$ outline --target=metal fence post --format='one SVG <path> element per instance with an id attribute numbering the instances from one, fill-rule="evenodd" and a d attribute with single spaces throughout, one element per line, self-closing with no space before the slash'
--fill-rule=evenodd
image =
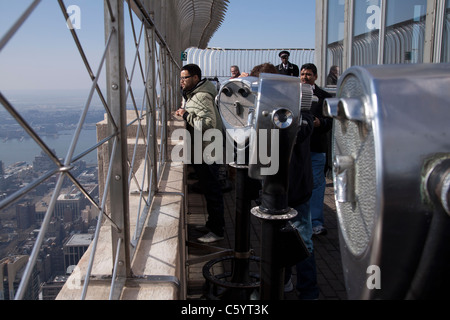
<path id="1" fill-rule="evenodd" d="M 147 42 L 146 58 L 147 68 L 149 73 L 147 78 L 148 82 L 145 90 L 148 90 L 147 109 L 148 114 L 147 119 L 147 125 L 150 131 L 150 137 L 148 142 L 150 146 L 149 149 L 149 153 L 151 168 L 149 171 L 149 176 L 150 188 L 149 193 L 152 197 L 157 191 L 158 186 L 157 183 L 158 179 L 157 175 L 158 169 L 157 141 L 156 120 L 158 99 L 156 89 L 157 91 L 157 68 L 155 63 L 156 59 L 156 42 L 155 28 L 152 26 L 147 29 L 146 43 Z"/>
<path id="2" fill-rule="evenodd" d="M 112 166 L 112 179 L 109 188 L 109 210 L 111 215 L 111 219 L 115 222 L 119 230 L 111 228 L 113 264 L 117 261 L 117 270 L 114 271 L 118 278 L 123 279 L 131 276 L 129 215 L 129 197 L 127 153 L 126 85 L 125 62 L 124 17 L 124 5 L 123 0 L 109 0 L 111 11 L 109 13 L 109 8 L 105 4 L 105 33 L 108 34 L 114 29 L 114 32 L 108 52 L 107 59 L 107 92 L 108 103 L 111 109 L 111 115 L 118 127 L 117 137 L 118 143 L 115 153 L 110 155 L 110 166 Z M 114 129 L 111 124 L 108 129 L 112 134 Z M 109 150 L 113 150 L 110 146 Z"/>

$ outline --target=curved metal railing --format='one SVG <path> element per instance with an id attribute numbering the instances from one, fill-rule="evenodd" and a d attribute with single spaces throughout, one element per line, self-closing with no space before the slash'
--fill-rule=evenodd
<path id="1" fill-rule="evenodd" d="M 230 67 L 234 65 L 239 66 L 241 72 L 250 72 L 254 66 L 268 62 L 277 65 L 281 63 L 279 56 L 279 52 L 287 49 L 290 53 L 289 61 L 300 66 L 306 63 L 314 63 L 315 57 L 315 49 L 286 48 L 278 49 L 235 49 L 209 48 L 203 50 L 195 48 L 190 48 L 186 51 L 187 55 L 187 63 L 193 63 L 200 66 L 205 77 L 213 78 L 217 77 L 221 82 L 230 78 Z"/>

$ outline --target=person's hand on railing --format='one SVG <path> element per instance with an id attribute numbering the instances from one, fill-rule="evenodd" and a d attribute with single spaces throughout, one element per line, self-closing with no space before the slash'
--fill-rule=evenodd
<path id="1" fill-rule="evenodd" d="M 178 109 L 175 113 L 176 116 L 183 117 L 183 116 L 186 112 L 187 111 L 183 108 L 179 108 L 181 109 Z"/>

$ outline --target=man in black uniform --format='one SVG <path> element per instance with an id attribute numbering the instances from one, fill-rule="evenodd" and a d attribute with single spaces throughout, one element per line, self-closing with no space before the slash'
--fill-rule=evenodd
<path id="1" fill-rule="evenodd" d="M 276 67 L 279 74 L 287 75 L 297 77 L 299 77 L 300 73 L 299 68 L 298 66 L 289 62 L 290 53 L 287 51 L 281 51 L 279 54 L 282 63 L 277 66 Z"/>

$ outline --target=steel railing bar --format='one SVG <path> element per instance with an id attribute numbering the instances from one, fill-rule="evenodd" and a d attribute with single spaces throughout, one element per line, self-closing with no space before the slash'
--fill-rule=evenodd
<path id="1" fill-rule="evenodd" d="M 99 76 L 103 68 L 106 57 L 112 37 L 115 32 L 114 28 L 110 34 L 108 38 L 105 50 L 101 59 L 97 73 L 97 75 L 94 80 L 87 100 L 81 116 L 75 132 L 65 160 L 65 165 L 70 164 L 73 156 L 74 151 L 77 145 L 78 140 L 90 106 L 95 89 L 97 87 Z"/>
<path id="2" fill-rule="evenodd" d="M 128 6 L 128 12 L 129 10 L 131 28 L 134 40 L 136 51 L 132 69 L 130 76 L 131 77 L 128 77 L 128 73 L 126 71 L 126 76 L 128 84 L 127 93 L 126 92 L 126 97 L 128 97 L 129 92 L 131 89 L 132 81 L 134 77 L 134 74 L 136 66 L 136 63 L 139 59 L 139 63 L 141 66 L 141 63 L 139 51 L 141 41 L 144 28 L 144 23 L 141 24 L 141 29 L 139 35 L 139 39 L 137 39 L 134 22 L 133 19 L 132 11 L 130 6 Z"/>
<path id="3" fill-rule="evenodd" d="M 143 191 L 144 193 L 143 188 L 145 181 L 145 179 L 144 180 L 141 185 L 140 183 L 139 185 L 139 180 L 138 182 L 135 172 L 131 169 L 133 169 L 132 165 L 128 162 L 130 168 L 130 173 L 128 182 L 130 185 L 131 181 L 132 180 L 133 180 L 138 188 L 139 191 L 141 196 L 141 200 L 143 199 L 146 204 L 149 205 L 149 203 L 145 197 L 142 197 Z M 144 168 L 143 172 L 146 172 L 147 160 L 145 160 L 144 164 Z M 145 177 L 145 175 L 144 173 L 144 179 Z M 146 152 L 148 152 L 147 149 Z"/>
<path id="4" fill-rule="evenodd" d="M 159 171 L 158 169 L 158 174 L 159 178 L 161 176 L 163 171 L 161 168 L 163 164 L 165 164 L 165 144 L 162 142 L 165 141 L 164 128 L 164 126 L 161 126 L 161 140 L 160 144 L 161 148 L 159 161 L 160 167 Z M 163 115 L 163 119 L 164 121 L 164 117 Z"/>
<path id="5" fill-rule="evenodd" d="M 90 276 L 92 271 L 93 263 L 95 256 L 97 246 L 100 232 L 102 223 L 102 218 L 103 214 L 104 213 L 100 212 L 97 217 L 97 223 L 95 231 L 93 240 L 91 246 L 91 252 L 89 260 L 88 267 L 86 274 L 81 296 L 80 298 L 81 300 L 85 300 L 88 287 L 89 283 Z"/>
<path id="6" fill-rule="evenodd" d="M 110 221 L 110 222 L 112 225 L 116 230 L 120 230 L 120 229 L 117 225 L 102 209 L 95 201 L 90 195 L 78 181 L 70 172 L 67 172 L 67 174 L 70 179 L 74 184 L 83 194 L 95 207 L 103 213 L 105 218 Z"/>
<path id="7" fill-rule="evenodd" d="M 137 117 L 139 121 L 143 118 L 140 116 L 138 111 L 136 102 L 132 88 L 132 80 L 134 76 L 134 73 L 136 65 L 136 62 L 138 59 L 141 70 L 141 76 L 142 74 L 142 65 L 139 52 L 140 42 L 142 37 L 143 29 L 144 24 L 141 25 L 141 29 L 139 39 L 137 42 L 136 35 L 134 29 L 134 24 L 132 21 L 133 36 L 134 36 L 136 48 L 137 48 L 133 66 L 132 71 L 131 77 L 128 77 L 128 73 L 126 70 L 126 78 L 128 83 L 128 87 L 126 96 L 127 98 L 130 93 L 133 104 L 133 107 L 136 113 L 136 117 Z M 145 133 L 144 133 L 140 121 L 137 133 L 136 141 L 137 142 L 139 135 L 139 131 L 142 131 L 144 138 L 144 143 L 146 143 L 145 138 Z M 134 166 L 134 160 L 137 148 L 137 143 L 136 143 L 132 163 Z M 143 111 L 143 106 L 141 109 L 141 115 Z M 131 8 L 130 11 L 131 16 Z M 132 121 L 135 122 L 136 120 Z M 130 182 L 130 177 L 129 180 Z"/>
<path id="8" fill-rule="evenodd" d="M 95 77 L 91 67 L 89 63 L 78 36 L 74 28 L 70 28 L 70 31 L 74 40 L 78 50 L 84 63 L 88 73 L 92 81 L 94 81 Z M 109 116 L 111 120 L 112 124 L 115 127 L 116 131 L 118 127 L 115 123 L 108 105 L 99 87 L 96 86 L 97 93 L 102 103 L 105 110 Z M 58 0 L 64 17 L 65 17 L 66 21 L 70 21 L 70 18 L 67 13 L 65 7 L 63 0 Z"/>
<path id="9" fill-rule="evenodd" d="M 139 34 L 139 40 L 136 35 L 135 26 L 132 14 L 132 11 L 130 6 L 128 6 L 129 10 L 130 20 L 131 27 L 134 41 L 136 50 L 136 54 L 135 61 L 138 57 L 140 66 L 142 67 L 142 64 L 140 59 L 139 50 L 142 37 L 144 28 L 144 23 L 142 22 Z"/>
<path id="10" fill-rule="evenodd" d="M 119 255 L 121 247 L 122 241 L 121 237 L 120 239 L 119 237 L 118 241 L 113 270 L 112 280 L 111 283 L 111 287 L 110 291 L 109 300 L 113 300 L 114 293 L 115 289 L 118 266 L 119 260 Z"/>
<path id="11" fill-rule="evenodd" d="M 6 109 L 13 117 L 31 137 L 40 147 L 50 158 L 58 167 L 64 167 L 58 158 L 50 149 L 29 124 L 24 119 L 9 102 L 0 91 L 0 101 Z"/>
<path id="12" fill-rule="evenodd" d="M 132 70 L 131 77 L 128 77 L 128 73 L 126 73 L 126 78 L 128 86 L 127 87 L 126 98 L 128 98 L 131 90 L 132 92 L 131 85 L 132 87 L 132 82 L 134 75 L 135 68 L 137 59 L 139 55 L 139 53 L 137 50 L 136 53 Z"/>
<path id="13" fill-rule="evenodd" d="M 7 206 L 20 198 L 32 190 L 51 177 L 60 171 L 58 167 L 56 169 L 49 171 L 38 179 L 30 183 L 25 187 L 17 191 L 2 201 L 0 203 L 0 210 L 2 210 Z"/>
<path id="14" fill-rule="evenodd" d="M 70 174 L 68 165 L 71 163 L 73 154 L 88 110 L 90 105 L 95 88 L 98 88 L 98 76 L 93 78 L 94 79 L 92 88 L 88 100 L 84 109 L 65 160 L 65 166 L 63 167 L 60 161 L 34 131 L 3 95 L 0 92 L 0 100 L 8 112 L 10 113 L 41 148 L 60 168 L 49 172 L 33 183 L 27 188 L 22 189 L 11 197 L 8 198 L 8 203 L 28 192 L 34 187 L 38 185 L 59 171 L 61 172 L 48 209 L 44 218 L 42 225 L 23 275 L 15 299 L 22 299 L 24 294 L 25 288 L 28 284 L 32 271 L 35 266 L 38 254 L 55 207 L 57 197 L 59 196 L 64 180 L 64 173 L 67 173 L 71 180 L 92 203 L 98 208 L 98 206 L 78 181 Z M 2 48 L 32 11 L 39 1 L 35 1 L 27 11 L 2 40 Z M 98 72 L 99 75 L 104 64 L 106 53 L 108 49 L 111 37 L 110 35 Z M 111 222 L 117 229 L 117 225 L 112 221 Z M 81 46 L 79 46 L 80 52 L 82 52 Z M 87 60 L 84 61 L 88 67 Z M 64 6 L 61 0 L 60 5 Z M 102 215 L 105 213 L 101 210 Z M 80 41 L 76 41 L 78 45 Z"/>
<path id="15" fill-rule="evenodd" d="M 149 115 L 147 114 L 149 113 L 143 114 L 143 110 L 145 98 L 145 95 L 143 98 L 143 104 L 141 108 L 141 115 L 139 115 L 139 111 L 137 110 L 137 106 L 131 86 L 130 87 L 131 96 L 133 103 L 133 107 L 137 117 L 126 126 L 130 126 L 133 124 L 137 121 L 138 121 L 138 128 L 136 132 L 136 137 L 134 149 L 133 151 L 133 155 L 130 167 L 130 173 L 128 179 L 129 184 L 134 173 L 133 170 L 136 158 L 139 136 L 139 132 L 141 132 L 144 140 L 144 144 L 147 145 L 147 141 L 146 138 L 145 133 L 142 127 L 142 123 L 141 123 L 145 116 Z M 138 186 L 140 185 L 136 182 Z"/>
<path id="16" fill-rule="evenodd" d="M 33 247 L 33 249 L 23 275 L 17 292 L 14 300 L 19 300 L 23 299 L 32 271 L 35 266 L 38 254 L 46 233 L 48 226 L 53 215 L 53 211 L 58 197 L 62 188 L 64 179 L 64 173 L 61 173 L 59 177 L 54 191 L 52 195 L 50 203 L 46 213 L 42 224 L 37 238 Z"/>
<path id="17" fill-rule="evenodd" d="M 110 136 L 103 139 L 95 145 L 86 150 L 79 154 L 74 157 L 73 156 L 72 163 L 75 163 L 80 160 L 85 156 L 91 152 L 97 149 L 118 134 L 112 134 L 114 135 L 110 135 Z"/>
<path id="18" fill-rule="evenodd" d="M 134 168 L 138 146 L 139 140 L 139 133 L 141 126 L 141 121 L 138 121 L 138 127 L 136 136 L 135 141 L 135 145 L 134 145 L 132 158 L 130 166 L 130 171 L 128 179 L 128 184 L 129 182 L 130 184 L 132 175 L 134 175 Z"/>
<path id="19" fill-rule="evenodd" d="M 85 300 L 89 283 L 89 281 L 92 270 L 99 238 L 102 223 L 102 219 L 104 209 L 101 210 L 103 211 L 99 213 L 98 218 L 97 224 L 94 236 L 92 243 L 91 252 L 89 259 L 88 267 L 86 272 L 85 279 L 81 296 L 81 300 Z M 112 165 L 110 160 L 110 164 L 108 170 L 107 177 L 105 182 L 105 186 L 108 186 L 111 180 L 112 172 Z M 106 201 L 108 192 L 106 187 L 105 187 L 101 204 L 101 208 L 105 208 Z M 116 151 L 118 138 L 114 137 L 112 152 L 111 154 L 115 154 Z"/>
<path id="20" fill-rule="evenodd" d="M 136 117 L 136 118 L 131 121 L 131 122 L 127 124 L 128 127 L 135 123 L 137 121 L 141 122 L 144 118 L 145 115 L 143 114 L 143 108 L 141 107 L 141 114 L 140 116 L 138 109 L 137 111 L 137 106 L 135 98 L 133 91 L 130 86 L 131 97 L 133 104 L 133 110 L 135 111 Z M 142 128 L 138 128 L 137 133 L 138 136 L 140 130 L 141 132 L 144 137 L 144 142 L 146 142 L 145 139 L 145 133 Z"/>
<path id="21" fill-rule="evenodd" d="M 153 200 L 154 191 L 152 185 L 160 183 L 161 173 L 166 165 L 164 152 L 166 148 L 166 113 L 167 105 L 173 102 L 172 77 L 168 75 L 172 70 L 173 65 L 179 66 L 163 36 L 157 29 L 152 19 L 140 1 L 127 1 L 136 51 L 130 77 L 125 69 L 128 86 L 125 97 L 131 96 L 136 118 L 127 127 L 138 122 L 135 146 L 131 163 L 127 161 L 131 169 L 128 181 L 128 189 L 123 192 L 130 192 L 129 186 L 132 178 L 136 182 L 139 192 L 138 216 L 134 239 L 139 237 Z M 89 284 L 99 243 L 100 234 L 103 221 L 109 220 L 111 227 L 123 232 L 106 212 L 107 205 L 113 205 L 109 187 L 111 183 L 114 167 L 113 162 L 118 160 L 111 157 L 101 202 L 97 203 L 71 171 L 75 163 L 107 142 L 113 145 L 111 155 L 115 155 L 119 147 L 118 128 L 108 104 L 99 87 L 99 80 L 114 38 L 115 28 L 111 30 L 96 74 L 93 73 L 83 47 L 70 19 L 63 0 L 58 0 L 59 5 L 92 82 L 89 93 L 64 160 L 60 160 L 28 123 L 0 92 L 0 102 L 13 117 L 57 166 L 12 195 L 0 202 L 0 209 L 10 204 L 49 179 L 59 173 L 59 176 L 37 238 L 22 277 L 15 299 L 22 299 L 29 283 L 58 199 L 64 185 L 66 175 L 74 185 L 98 211 L 97 225 L 91 247 L 91 251 L 80 299 L 86 299 Z M 113 134 L 78 154 L 75 153 L 95 92 L 97 92 L 110 121 Z M 120 253 L 130 245 L 130 240 L 119 237 L 113 264 L 110 300 L 118 291 L 121 278 Z M 42 0 L 34 0 L 31 4 L 0 41 L 0 52 L 21 27 Z M 133 169 L 137 159 L 138 142 L 145 143 L 144 163 L 142 167 L 144 174 L 139 179 Z M 105 0 L 106 11 L 104 18 L 113 22 L 124 17 L 115 15 L 110 0 Z M 148 33 L 148 25 L 153 29 L 158 38 L 152 43 L 147 40 L 144 46 L 141 41 Z M 142 101 L 138 101 L 134 84 L 141 81 L 145 88 Z M 134 22 L 133 12 L 130 3 L 134 3 L 135 10 L 142 22 L 139 31 L 135 28 L 139 25 Z M 151 54 L 147 62 L 141 54 L 141 50 L 147 50 Z M 161 141 L 154 146 L 149 143 L 152 138 L 156 139 L 159 134 Z M 141 79 L 135 79 L 139 67 Z M 154 77 L 154 81 L 148 86 L 150 76 Z M 113 215 L 118 222 L 122 217 Z M 153 120 L 153 111 L 158 115 Z M 146 192 L 146 182 L 150 190 Z M 149 72 L 155 67 L 154 74 Z M 158 95 L 158 83 L 161 91 Z M 152 136 L 156 130 L 156 138 Z M 153 166 L 152 161 L 158 161 Z M 153 150 L 156 155 L 152 158 Z"/>
<path id="22" fill-rule="evenodd" d="M 139 138 L 139 134 L 141 131 L 145 144 L 148 145 L 145 134 L 142 125 L 143 116 L 144 111 L 143 111 L 145 99 L 145 95 L 143 98 L 143 104 L 141 107 L 141 112 L 138 111 L 137 104 L 134 95 L 132 87 L 132 83 L 134 78 L 134 74 L 136 69 L 136 62 L 138 62 L 141 73 L 141 76 L 143 80 L 145 79 L 142 66 L 142 63 L 139 51 L 140 45 L 142 38 L 144 27 L 144 23 L 141 24 L 141 28 L 139 34 L 139 39 L 137 38 L 135 30 L 135 26 L 133 20 L 132 11 L 129 5 L 129 10 L 131 25 L 132 30 L 136 48 L 136 52 L 133 65 L 132 72 L 130 78 L 126 72 L 126 75 L 128 84 L 127 97 L 130 93 L 133 104 L 133 107 L 136 114 L 136 118 L 131 122 L 134 123 L 138 120 L 138 128 L 136 132 L 136 140 L 134 148 L 133 155 L 130 167 L 131 168 L 128 180 L 129 184 L 133 178 L 139 190 L 140 194 L 139 206 L 138 211 L 138 215 L 136 223 L 136 228 L 134 234 L 134 239 L 136 239 L 137 233 L 142 228 L 137 224 L 141 223 L 140 221 L 142 201 L 144 201 L 147 206 L 149 206 L 149 202 L 147 200 L 143 195 L 143 186 L 145 182 L 145 173 L 143 176 L 143 180 L 141 185 L 136 177 L 134 170 L 134 165 L 136 160 L 136 156 Z M 146 164 L 144 164 L 144 173 L 146 170 Z M 144 86 L 146 83 L 144 80 Z"/>
<path id="23" fill-rule="evenodd" d="M 140 192 L 140 197 L 138 209 L 138 214 L 137 223 L 133 237 L 134 241 L 140 237 L 141 228 L 138 224 L 141 218 L 142 201 L 144 201 L 148 209 L 151 203 L 147 200 L 144 196 L 143 186 L 145 185 L 146 175 L 143 175 L 141 184 L 139 188 Z M 150 75 L 151 60 L 147 64 L 147 69 L 145 74 L 144 72 L 139 53 L 138 54 L 139 64 L 141 72 L 142 79 L 144 80 L 144 84 L 148 82 L 148 78 Z M 144 167 L 144 172 L 146 172 L 150 157 L 149 152 L 149 144 L 146 144 L 145 158 Z M 150 101 L 150 97 L 146 86 L 146 93 L 143 98 L 141 111 L 141 115 L 143 113 L 143 109 L 147 100 Z M 140 130 L 143 130 L 141 125 L 142 117 L 139 117 L 135 101 L 134 103 L 135 111 L 138 118 L 134 121 L 139 121 L 139 126 Z M 147 141 L 149 141 L 151 133 L 151 129 L 148 125 L 147 132 Z M 130 172 L 130 181 L 131 179 L 131 174 L 133 177 L 136 181 L 136 178 L 134 172 Z M 138 43 L 134 32 L 135 42 Z M 150 175 L 150 176 L 154 175 L 152 169 Z M 139 182 L 135 181 L 137 185 L 139 186 Z M 136 50 L 139 50 L 138 45 Z M 147 117 L 150 113 L 147 112 Z M 134 23 L 133 25 L 133 31 L 134 29 Z M 140 36 L 143 34 L 141 32 Z M 150 45 L 147 47 L 150 48 Z M 151 185 L 150 188 L 151 191 Z M 150 199 L 150 193 L 149 196 Z"/>
<path id="24" fill-rule="evenodd" d="M 140 190 L 140 198 L 139 202 L 138 211 L 137 222 L 140 221 L 141 209 L 142 201 L 143 199 L 145 203 L 149 208 L 150 204 L 144 196 L 143 187 L 145 185 L 146 175 L 144 174 L 142 178 L 142 180 Z M 144 170 L 142 171 L 146 172 L 148 163 L 148 158 L 149 157 L 145 156 L 144 166 Z M 136 224 L 135 234 L 134 235 L 134 239 L 137 239 L 138 235 L 137 232 L 139 228 L 138 224 Z M 147 143 L 146 148 L 145 155 L 149 154 L 148 153 L 149 146 Z M 150 130 L 147 130 L 148 137 L 150 134 Z"/>
<path id="25" fill-rule="evenodd" d="M 146 116 L 150 113 L 148 112 L 146 113 L 141 115 L 137 115 L 137 118 L 135 118 L 130 122 L 127 124 L 127 127 L 129 127 L 138 121 L 140 121 L 144 120 L 145 116 Z M 136 112 L 138 111 L 136 110 L 135 110 Z"/>
<path id="26" fill-rule="evenodd" d="M 141 116 L 138 115 L 138 111 L 136 106 L 135 105 L 135 110 L 136 114 L 139 119 L 139 120 L 143 120 L 144 117 L 148 117 L 148 115 L 152 112 L 148 111 L 144 114 L 144 110 L 146 99 L 147 97 L 148 101 L 150 101 L 150 97 L 148 95 L 148 89 L 146 85 L 148 82 L 149 73 L 150 73 L 151 62 L 150 60 L 147 64 L 147 68 L 146 77 L 145 75 L 142 68 L 142 62 L 139 60 L 141 72 L 141 75 L 144 81 L 145 93 L 143 97 L 143 99 L 141 107 Z M 142 128 L 142 133 L 145 140 L 145 133 Z M 144 143 L 147 144 L 147 141 L 144 140 Z"/>
<path id="27" fill-rule="evenodd" d="M 41 1 L 42 0 L 35 0 L 24 12 L 15 23 L 8 31 L 0 41 L 0 50 L 1 52 L 4 47 L 14 35 L 17 31 L 31 14 L 37 6 Z"/>
<path id="28" fill-rule="evenodd" d="M 136 158 L 137 151 L 139 138 L 139 132 L 142 131 L 143 138 L 144 140 L 144 144 L 147 145 L 147 138 L 145 137 L 145 133 L 143 130 L 142 126 L 142 122 L 143 118 L 141 117 L 133 120 L 129 125 L 130 127 L 133 123 L 138 122 L 138 127 L 135 141 L 135 145 L 133 150 L 133 154 L 131 164 L 129 165 L 130 169 L 130 171 L 128 179 L 128 183 L 130 183 L 131 179 L 134 174 L 134 166 Z M 136 113 L 137 113 L 137 109 L 135 108 Z M 138 113 L 137 116 L 139 117 Z"/>
<path id="29" fill-rule="evenodd" d="M 110 16 L 112 22 L 115 22 L 115 18 L 113 12 L 112 13 L 112 8 L 110 2 L 110 0 L 106 0 L 107 6 Z"/>
<path id="30" fill-rule="evenodd" d="M 165 168 L 166 170 L 167 162 L 165 162 L 160 165 L 161 169 L 161 172 L 164 172 Z M 162 179 L 162 175 L 161 174 L 158 178 L 158 183 L 160 183 Z"/>
<path id="31" fill-rule="evenodd" d="M 142 128 L 142 124 L 141 121 L 143 120 L 143 116 L 140 117 L 136 108 L 135 106 L 135 108 L 136 114 L 138 118 L 136 118 L 127 125 L 127 127 L 129 127 L 136 122 L 138 122 L 138 128 L 136 132 L 135 146 L 134 146 L 132 159 L 131 164 L 129 162 L 130 171 L 128 179 L 128 183 L 130 183 L 132 178 L 133 175 L 134 177 L 134 165 L 135 163 L 137 150 L 139 137 L 139 132 L 142 131 L 142 134 L 144 138 L 144 144 L 147 144 L 145 136 L 145 133 Z M 139 185 L 136 180 L 136 183 L 139 187 Z"/>
<path id="32" fill-rule="evenodd" d="M 128 182 L 130 185 L 131 181 L 132 180 L 133 180 L 137 186 L 139 190 L 141 190 L 141 186 L 140 186 L 138 181 L 134 172 L 131 173 L 133 174 L 130 174 Z M 131 168 L 131 164 L 130 165 L 129 159 L 127 162 L 129 167 Z M 129 170 L 132 171 L 131 169 Z"/>
<path id="33" fill-rule="evenodd" d="M 133 102 L 133 106 L 136 114 L 136 118 L 126 125 L 129 127 L 133 124 L 138 121 L 138 127 L 135 145 L 134 147 L 133 156 L 131 163 L 131 165 L 129 164 L 130 169 L 130 173 L 128 179 L 128 183 L 130 183 L 132 178 L 134 178 L 135 182 L 139 189 L 141 189 L 141 187 L 135 177 L 134 169 L 133 171 L 135 161 L 138 143 L 137 144 L 139 137 L 139 131 L 143 131 L 141 132 L 144 138 L 144 144 L 147 145 L 147 141 L 145 136 L 145 132 L 143 130 L 141 121 L 150 113 L 143 113 L 144 102 L 145 100 L 145 96 L 144 94 L 143 101 L 144 99 L 143 104 L 141 108 L 141 115 L 139 115 L 139 111 L 137 110 L 137 106 L 131 86 L 129 88 L 131 93 L 131 97 Z M 128 73 L 126 72 L 127 81 L 129 81 L 128 77 Z"/>
<path id="34" fill-rule="evenodd" d="M 135 43 L 137 55 L 137 58 L 139 62 L 139 65 L 141 73 L 141 77 L 144 81 L 145 77 L 143 70 L 143 67 L 140 54 L 139 55 L 139 50 L 142 38 L 143 33 L 145 33 L 144 28 L 144 23 L 142 20 L 141 27 L 139 34 L 139 38 L 138 40 L 136 34 L 135 30 L 135 26 L 134 21 L 132 17 L 132 11 L 130 6 L 128 6 L 129 10 L 131 26 L 133 32 L 133 36 Z"/>
<path id="35" fill-rule="evenodd" d="M 135 231 L 133 237 L 133 241 L 136 241 L 141 235 L 143 228 L 139 223 L 141 219 L 141 209 L 142 201 L 143 199 L 147 207 L 147 211 L 141 224 L 145 223 L 145 218 L 148 214 L 148 210 L 150 209 L 151 203 L 150 199 L 152 198 L 151 192 L 152 188 L 151 187 L 153 172 L 153 170 L 151 170 L 151 166 L 149 166 L 150 170 L 149 184 L 149 193 L 147 199 L 144 195 L 143 186 L 145 185 L 146 175 L 144 174 L 142 178 L 142 185 L 140 188 L 140 197 L 138 211 L 138 216 L 136 220 L 137 221 Z M 144 165 L 144 172 L 146 172 L 148 163 L 151 162 L 149 152 L 150 145 L 146 144 L 145 158 Z M 147 131 L 147 141 L 150 141 L 151 130 L 151 126 L 148 126 Z"/>
<path id="36" fill-rule="evenodd" d="M 152 111 L 154 106 L 152 104 L 151 98 L 149 92 L 150 88 L 148 88 L 147 84 L 149 80 L 150 72 L 153 62 L 152 56 L 154 55 L 150 54 L 153 52 L 153 45 L 149 42 L 151 42 L 151 37 L 149 33 L 148 29 L 145 29 L 145 33 L 146 39 L 145 44 L 147 45 L 146 52 L 147 50 L 149 56 L 147 60 L 146 59 L 147 65 L 147 74 L 145 78 L 146 79 L 145 84 L 145 95 L 147 98 L 148 103 L 150 108 L 150 114 Z"/>

